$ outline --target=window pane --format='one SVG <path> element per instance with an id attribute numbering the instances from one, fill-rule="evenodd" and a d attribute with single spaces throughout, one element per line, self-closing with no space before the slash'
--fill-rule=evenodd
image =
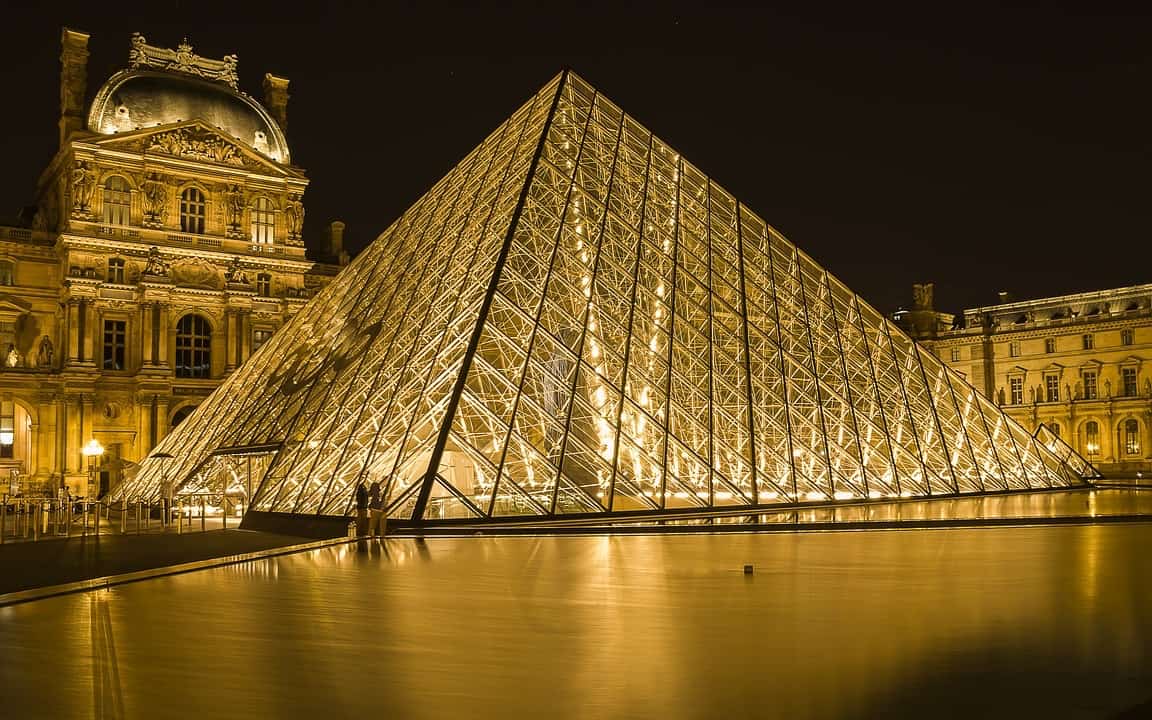
<path id="1" fill-rule="evenodd" d="M 188 233 L 203 234 L 205 226 L 206 206 L 204 195 L 197 188 L 187 188 L 181 194 L 180 218 L 182 231 Z"/>
<path id="2" fill-rule="evenodd" d="M 211 329 L 206 319 L 197 315 L 187 315 L 178 322 L 176 341 L 176 373 L 177 377 L 198 378 L 210 378 L 211 354 Z"/>

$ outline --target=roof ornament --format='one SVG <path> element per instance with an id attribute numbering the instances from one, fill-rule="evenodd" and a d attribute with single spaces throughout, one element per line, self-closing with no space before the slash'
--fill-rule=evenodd
<path id="1" fill-rule="evenodd" d="M 132 34 L 129 52 L 129 69 L 150 68 L 157 68 L 191 75 L 226 84 L 233 89 L 238 89 L 238 57 L 234 54 L 226 55 L 221 61 L 201 57 L 195 54 L 192 47 L 185 37 L 175 50 L 148 45 L 145 37 L 138 32 Z"/>

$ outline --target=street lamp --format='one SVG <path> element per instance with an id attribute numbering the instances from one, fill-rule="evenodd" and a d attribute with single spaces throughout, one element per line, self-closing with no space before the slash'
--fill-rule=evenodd
<path id="1" fill-rule="evenodd" d="M 98 459 L 104 454 L 104 447 L 93 437 L 82 449 L 82 455 L 88 459 L 88 467 L 89 477 L 88 482 L 87 497 L 91 499 L 95 497 L 93 490 L 93 486 L 96 481 L 96 466 Z"/>

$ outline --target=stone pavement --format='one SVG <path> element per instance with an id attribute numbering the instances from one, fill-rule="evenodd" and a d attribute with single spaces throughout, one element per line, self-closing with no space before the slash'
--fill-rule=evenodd
<path id="1" fill-rule="evenodd" d="M 0 594 L 152 569 L 311 542 L 309 538 L 235 529 L 179 534 L 125 535 L 107 534 L 0 545 Z"/>

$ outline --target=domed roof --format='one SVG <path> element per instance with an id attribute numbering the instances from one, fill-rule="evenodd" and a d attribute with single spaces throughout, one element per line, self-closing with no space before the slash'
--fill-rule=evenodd
<path id="1" fill-rule="evenodd" d="M 274 160 L 285 163 L 290 161 L 289 151 L 282 130 L 265 109 L 248 95 L 234 90 L 226 84 L 204 80 L 188 75 L 153 70 L 137 69 L 118 72 L 101 87 L 92 104 L 87 120 L 88 130 L 103 134 L 112 134 L 199 119 Z"/>

